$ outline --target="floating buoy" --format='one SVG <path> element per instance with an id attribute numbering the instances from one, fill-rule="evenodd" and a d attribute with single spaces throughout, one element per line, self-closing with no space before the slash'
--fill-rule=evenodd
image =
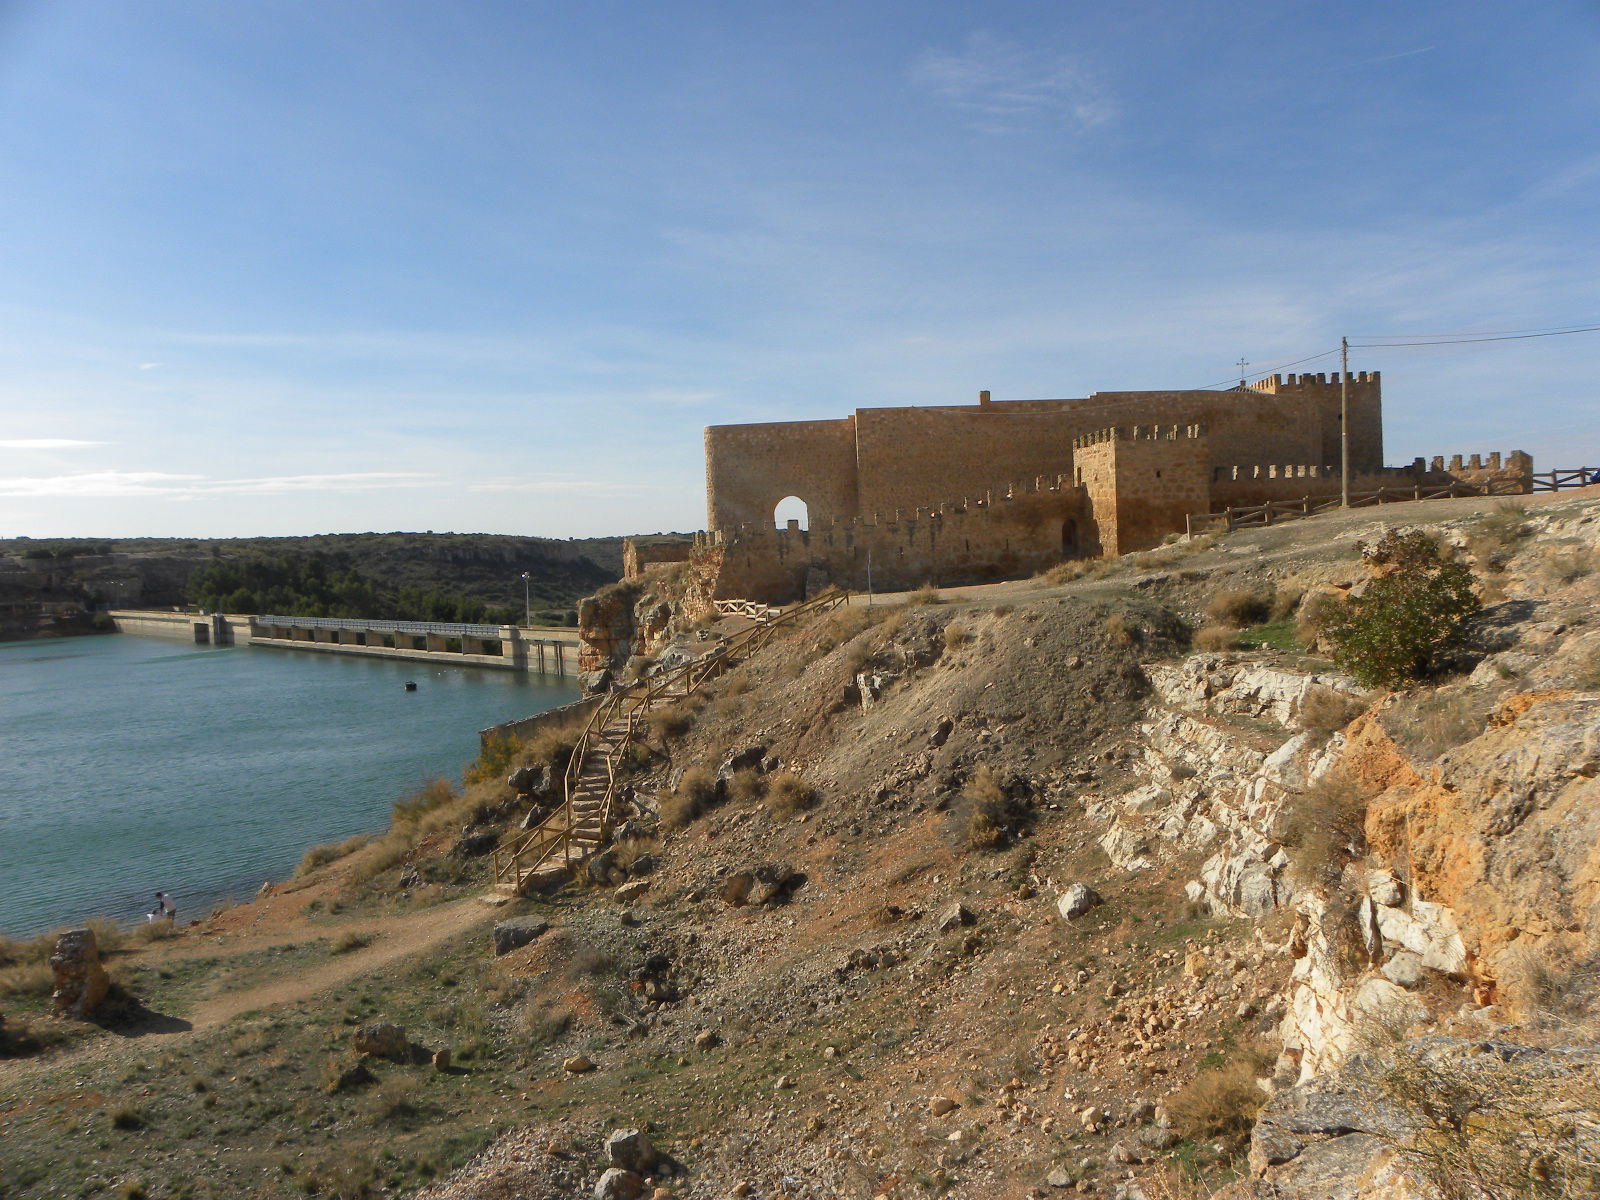
<path id="1" fill-rule="evenodd" d="M 407 681 L 404 686 L 404 689 L 408 692 L 414 692 L 418 690 L 418 684 L 414 681 Z"/>

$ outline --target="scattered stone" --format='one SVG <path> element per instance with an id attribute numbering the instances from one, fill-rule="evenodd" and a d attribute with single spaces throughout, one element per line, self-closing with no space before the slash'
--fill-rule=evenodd
<path id="1" fill-rule="evenodd" d="M 1391 872 L 1384 870 L 1374 870 L 1367 873 L 1367 893 L 1375 903 L 1390 907 L 1398 906 L 1403 901 L 1403 890 L 1401 884 Z"/>
<path id="2" fill-rule="evenodd" d="M 752 1185 L 747 1181 L 740 1181 L 735 1183 L 731 1190 L 731 1194 L 736 1197 L 744 1197 L 748 1196 L 752 1193 L 753 1189 Z"/>
<path id="3" fill-rule="evenodd" d="M 613 1132 L 607 1138 L 603 1147 L 607 1160 L 614 1166 L 643 1175 L 651 1173 L 656 1167 L 661 1157 L 646 1134 L 636 1128 Z"/>
<path id="4" fill-rule="evenodd" d="M 66 931 L 58 937 L 50 963 L 53 975 L 52 1013 L 57 1016 L 83 1020 L 103 1002 L 110 986 L 110 978 L 101 964 L 96 936 L 90 928 Z"/>
<path id="5" fill-rule="evenodd" d="M 1045 1181 L 1048 1186 L 1054 1188 L 1066 1188 L 1072 1186 L 1075 1181 L 1072 1175 L 1062 1168 L 1054 1168 L 1046 1177 Z"/>
<path id="6" fill-rule="evenodd" d="M 410 1044 L 404 1027 L 387 1022 L 377 1022 L 360 1027 L 354 1035 L 353 1046 L 357 1053 L 403 1062 L 410 1057 Z"/>
<path id="7" fill-rule="evenodd" d="M 701 1031 L 694 1040 L 695 1047 L 702 1051 L 708 1051 L 721 1044 L 721 1037 L 713 1030 L 707 1029 Z"/>
<path id="8" fill-rule="evenodd" d="M 765 745 L 753 744 L 729 755 L 723 762 L 718 772 L 718 776 L 730 776 L 734 773 L 743 770 L 750 770 L 761 772 L 769 748 Z"/>
<path id="9" fill-rule="evenodd" d="M 1081 883 L 1072 885 L 1059 899 L 1057 905 L 1059 911 L 1065 919 L 1072 920 L 1086 914 L 1093 908 L 1103 903 L 1103 898 L 1091 888 Z"/>
<path id="10" fill-rule="evenodd" d="M 947 1095 L 941 1094 L 931 1098 L 928 1104 L 930 1114 L 936 1117 L 942 1117 L 960 1107 L 959 1101 Z"/>
<path id="11" fill-rule="evenodd" d="M 613 894 L 615 901 L 620 904 L 628 905 L 648 891 L 650 884 L 648 880 L 638 879 L 618 887 Z"/>
<path id="12" fill-rule="evenodd" d="M 580 1053 L 564 1060 L 562 1066 L 566 1072 L 575 1074 L 588 1072 L 593 1070 L 595 1065 L 586 1055 Z"/>
<path id="13" fill-rule="evenodd" d="M 972 925 L 976 918 L 970 909 L 960 900 L 954 902 L 941 913 L 937 921 L 937 927 L 940 932 L 947 932 L 958 927 Z"/>
<path id="14" fill-rule="evenodd" d="M 549 929 L 549 922 L 537 916 L 524 916 L 496 923 L 492 935 L 495 955 L 499 956 L 530 943 Z"/>
<path id="15" fill-rule="evenodd" d="M 676 1194 L 669 1189 L 664 1187 L 657 1187 L 652 1193 L 651 1200 L 677 1200 Z"/>
<path id="16" fill-rule="evenodd" d="M 450 1048 L 441 1048 L 432 1055 L 432 1065 L 435 1071 L 443 1073 L 450 1070 L 452 1063 L 452 1054 Z"/>
<path id="17" fill-rule="evenodd" d="M 647 1185 L 642 1177 L 621 1167 L 612 1167 L 604 1172 L 594 1186 L 593 1193 L 595 1200 L 642 1200 Z"/>
<path id="18" fill-rule="evenodd" d="M 620 914 L 619 919 L 622 924 L 629 927 L 636 927 L 644 923 L 645 915 L 641 910 L 634 908 L 627 908 Z"/>
<path id="19" fill-rule="evenodd" d="M 652 873 L 657 869 L 658 861 L 652 854 L 640 854 L 628 865 L 628 873 L 635 878 L 646 876 Z"/>
<path id="20" fill-rule="evenodd" d="M 719 895 L 729 906 L 758 905 L 773 902 L 782 898 L 804 881 L 804 876 L 782 865 L 771 863 L 762 863 L 753 868 L 735 873 L 724 882 L 719 890 Z"/>
<path id="21" fill-rule="evenodd" d="M 1256 1008 L 1253 1003 L 1246 1001 L 1239 1004 L 1235 1011 L 1236 1018 L 1242 1021 L 1250 1019 L 1256 1015 Z"/>

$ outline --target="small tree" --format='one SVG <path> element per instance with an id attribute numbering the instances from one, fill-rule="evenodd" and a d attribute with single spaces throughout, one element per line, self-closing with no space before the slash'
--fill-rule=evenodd
<path id="1" fill-rule="evenodd" d="M 1446 556 L 1425 532 L 1417 530 L 1402 534 L 1392 530 L 1363 556 L 1376 575 L 1361 594 L 1345 602 L 1324 631 L 1334 647 L 1334 661 L 1361 682 L 1373 686 L 1395 687 L 1436 671 L 1444 654 L 1462 643 L 1466 621 L 1481 608 L 1469 567 Z"/>

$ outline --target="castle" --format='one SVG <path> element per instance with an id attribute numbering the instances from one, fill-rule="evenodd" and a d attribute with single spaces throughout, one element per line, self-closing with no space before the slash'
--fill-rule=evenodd
<path id="1" fill-rule="evenodd" d="M 705 433 L 708 529 L 692 539 L 631 539 L 625 549 L 625 572 L 635 578 L 653 562 L 690 559 L 712 596 L 788 602 L 830 585 L 883 590 L 1020 577 L 1069 559 L 1145 550 L 1186 529 L 1186 518 L 1234 506 L 1339 494 L 1341 391 L 1347 392 L 1351 492 L 1386 486 L 1485 483 L 1532 476 L 1532 461 L 1524 453 L 1424 462 L 1384 468 L 1380 373 L 1347 374 L 1274 375 L 1234 389 L 1095 393 L 1084 399 L 995 401 L 983 391 L 976 405 L 860 409 L 841 419 L 708 427 Z M 807 516 L 776 524 L 775 511 L 799 501 Z"/>

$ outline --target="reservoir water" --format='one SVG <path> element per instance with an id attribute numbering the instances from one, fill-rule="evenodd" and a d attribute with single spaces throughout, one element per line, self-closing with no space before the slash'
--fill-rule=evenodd
<path id="1" fill-rule="evenodd" d="M 264 881 L 288 876 L 308 846 L 383 828 L 394 800 L 435 776 L 455 782 L 478 751 L 478 730 L 577 699 L 573 681 L 512 672 L 246 647 L 210 647 L 140 637 L 112 635 L 0 644 L 0 933 L 27 936 L 98 914 L 132 922 L 151 908 L 157 889 L 175 894 L 181 920 L 202 916 L 221 899 L 249 899 Z"/>

